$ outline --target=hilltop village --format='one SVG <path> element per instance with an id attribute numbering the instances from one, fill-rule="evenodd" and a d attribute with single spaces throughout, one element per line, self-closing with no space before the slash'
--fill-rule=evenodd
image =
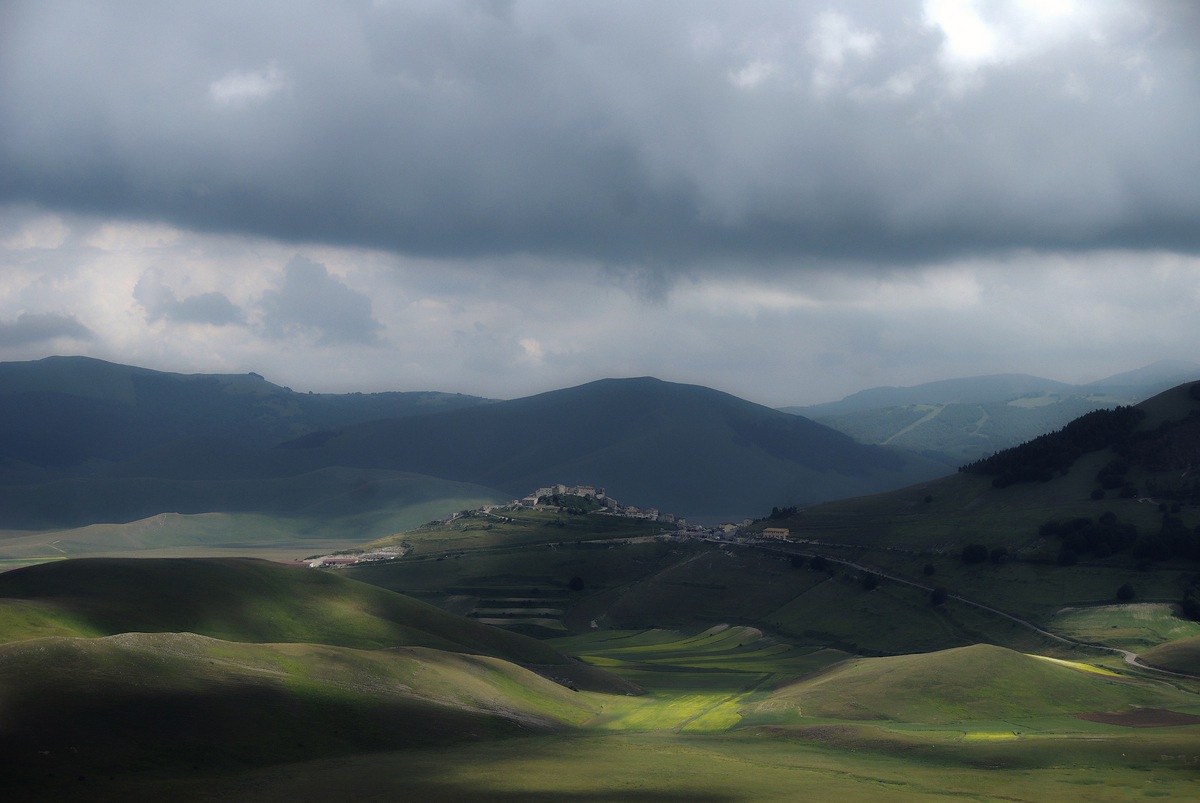
<path id="1" fill-rule="evenodd" d="M 735 541 L 744 537 L 773 540 L 792 540 L 789 529 L 772 527 L 743 535 L 743 530 L 753 522 L 750 518 L 738 523 L 723 523 L 713 526 L 691 524 L 684 518 L 652 508 L 642 508 L 623 504 L 605 493 L 605 489 L 591 486 L 557 484 L 537 489 L 528 495 L 504 504 L 488 505 L 480 509 L 460 511 L 429 524 L 445 526 L 464 518 L 487 516 L 504 520 L 506 511 L 533 510 L 622 517 L 659 523 L 661 535 Z M 405 551 L 402 547 L 387 547 L 378 550 L 342 552 L 306 558 L 303 562 L 314 568 L 330 568 L 346 565 L 394 560 L 402 557 Z"/>

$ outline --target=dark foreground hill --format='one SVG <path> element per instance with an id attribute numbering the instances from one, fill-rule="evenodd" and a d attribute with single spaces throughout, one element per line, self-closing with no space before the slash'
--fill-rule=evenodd
<path id="1" fill-rule="evenodd" d="M 805 504 L 899 487 L 945 473 L 946 467 L 904 452 L 860 444 L 824 426 L 702 387 L 669 383 L 649 378 L 602 381 L 513 401 L 471 404 L 435 398 L 420 408 L 439 407 L 442 411 L 335 426 L 275 444 L 270 441 L 293 416 L 277 414 L 274 390 L 262 404 L 267 427 L 254 438 L 239 434 L 254 422 L 244 417 L 224 429 L 218 414 L 207 425 L 216 430 L 167 441 L 135 432 L 140 410 L 114 398 L 137 391 L 138 382 L 196 384 L 223 399 L 244 384 L 258 389 L 263 380 L 131 378 L 90 362 L 68 362 L 56 367 L 102 373 L 108 383 L 89 423 L 65 426 L 64 432 L 10 448 L 6 486 L 0 486 L 0 527 L 33 529 L 132 521 L 163 512 L 191 513 L 247 511 L 314 516 L 344 515 L 434 499 L 437 482 L 456 484 L 443 490 L 448 499 L 524 496 L 535 488 L 559 482 L 599 486 L 621 502 L 699 518 L 740 518 L 776 504 Z M 36 396 L 11 392 L 7 398 L 24 400 L 5 425 L 16 434 L 23 416 L 35 421 L 34 431 L 53 430 L 51 413 L 34 413 Z M 56 459 L 89 455 L 89 473 L 44 482 Z M 332 468 L 344 469 L 326 491 L 313 479 Z M 292 394 L 296 421 L 306 421 L 302 394 Z M 96 410 L 119 411 L 124 418 L 110 426 Z M 84 394 L 63 396 L 78 408 L 92 403 Z M 55 452 L 55 437 L 72 447 Z M 146 428 L 162 434 L 151 415 Z M 66 435 L 78 428 L 79 443 Z"/>
<path id="2" fill-rule="evenodd" d="M 624 695 L 637 687 L 603 671 L 581 665 L 540 642 L 461 618 L 395 593 L 322 572 L 257 560 L 83 560 L 41 565 L 0 575 L 0 766 L 9 799 L 45 799 L 47 782 L 96 782 L 147 770 L 181 772 L 243 767 L 387 749 L 438 745 L 560 730 L 596 715 L 595 700 L 572 689 L 584 688 Z M 91 787 L 79 786 L 72 799 L 95 799 Z"/>

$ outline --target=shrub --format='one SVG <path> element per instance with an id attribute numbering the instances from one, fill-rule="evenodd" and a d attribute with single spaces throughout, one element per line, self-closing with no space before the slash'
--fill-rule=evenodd
<path id="1" fill-rule="evenodd" d="M 969 565 L 982 563 L 988 560 L 989 554 L 989 550 L 985 545 L 979 544 L 969 544 L 963 548 L 961 558 L 964 563 Z"/>

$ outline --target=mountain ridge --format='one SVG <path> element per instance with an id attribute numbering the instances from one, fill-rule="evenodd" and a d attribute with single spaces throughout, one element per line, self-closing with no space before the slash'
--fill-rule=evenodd
<path id="1" fill-rule="evenodd" d="M 110 483 L 105 500 L 128 498 L 137 510 L 107 513 L 130 520 L 161 512 L 215 512 L 200 501 L 215 483 L 243 482 L 238 498 L 253 499 L 255 482 L 294 480 L 324 469 L 382 470 L 492 489 L 514 498 L 553 483 L 598 485 L 636 506 L 654 506 L 687 517 L 736 519 L 778 503 L 798 504 L 898 487 L 946 472 L 945 466 L 900 451 L 862 445 L 823 425 L 701 386 L 672 383 L 650 377 L 607 379 L 508 401 L 447 400 L 437 397 L 418 412 L 363 421 L 342 420 L 321 429 L 300 415 L 306 398 L 252 377 L 237 382 L 266 390 L 269 400 L 286 399 L 293 407 L 279 416 L 252 398 L 251 413 L 264 415 L 267 434 L 299 429 L 287 438 L 242 435 L 254 416 L 237 408 L 219 380 L 209 377 L 176 379 L 150 371 L 151 383 L 197 385 L 229 405 L 230 428 L 153 438 L 141 432 L 135 446 L 99 442 L 94 432 L 115 409 L 123 410 L 122 426 L 135 427 L 140 417 L 107 398 L 93 405 L 86 397 L 59 393 L 69 407 L 100 411 L 73 429 L 35 398 L 14 385 L 0 399 L 23 400 L 28 416 L 39 420 L 49 458 L 38 467 L 37 434 L 0 455 L 5 503 L 0 527 L 37 519 L 44 527 L 58 524 L 48 481 L 67 454 L 80 461 L 56 477 L 74 484 L 80 504 L 86 506 L 86 489 Z M 20 431 L 24 417 L 16 413 L 6 418 L 8 431 Z M 46 364 L 60 373 L 73 364 L 59 360 Z M 202 404 L 190 399 L 184 409 L 202 415 Z M 161 496 L 160 503 L 137 498 L 140 491 Z M 85 361 L 86 371 L 105 370 L 105 365 Z M 185 392 L 174 386 L 163 397 L 179 398 Z M 187 486 L 196 490 L 194 504 L 187 501 Z M 81 431 L 79 444 L 70 443 L 70 434 Z M 83 523 L 75 510 L 69 523 Z M 255 509 L 250 501 L 237 510 Z"/>

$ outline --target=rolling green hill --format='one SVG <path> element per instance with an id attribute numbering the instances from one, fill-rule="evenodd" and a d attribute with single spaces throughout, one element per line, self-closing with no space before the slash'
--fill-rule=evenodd
<path id="1" fill-rule="evenodd" d="M 511 663 L 488 657 L 415 647 L 370 651 L 305 644 L 253 644 L 229 642 L 186 633 L 129 633 L 103 638 L 50 638 L 0 644 L 0 707 L 6 712 L 0 738 L 7 783 L 24 774 L 74 772 L 122 773 L 148 766 L 159 768 L 249 766 L 389 748 L 429 746 L 464 740 L 518 735 L 576 725 L 595 714 L 594 701 Z"/>
<path id="2" fill-rule="evenodd" d="M 1141 659 L 1148 665 L 1164 668 L 1172 671 L 1179 672 L 1200 676 L 1200 635 L 1164 643 L 1153 648 L 1141 655 Z"/>
<path id="3" fill-rule="evenodd" d="M 130 632 L 190 632 L 232 641 L 263 642 L 301 642 L 370 649 L 397 646 L 419 646 L 490 655 L 526 664 L 561 664 L 569 662 L 540 642 L 473 622 L 404 596 L 329 573 L 249 559 L 108 559 L 96 558 L 41 564 L 0 574 L 0 642 L 49 635 L 101 636 Z"/>
<path id="4" fill-rule="evenodd" d="M 855 660 L 842 663 L 810 679 L 784 687 L 764 701 L 758 708 L 774 712 L 790 710 L 800 716 L 849 720 L 890 720 L 931 724 L 983 720 L 1019 722 L 1031 718 L 1120 710 L 1132 705 L 1158 707 L 1191 703 L 1195 697 L 1097 670 L 1086 664 L 1072 665 L 1052 662 L 992 645 L 976 645 L 940 652 Z"/>

